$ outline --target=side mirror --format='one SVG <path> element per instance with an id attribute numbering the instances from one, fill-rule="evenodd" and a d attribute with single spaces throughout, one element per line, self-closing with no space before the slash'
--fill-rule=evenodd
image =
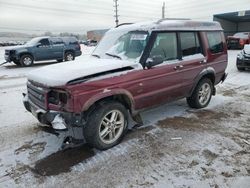
<path id="1" fill-rule="evenodd" d="M 36 43 L 38 44 L 35 46 L 39 47 L 43 44 L 39 43 Z"/>
<path id="2" fill-rule="evenodd" d="M 146 64 L 145 64 L 148 69 L 149 69 L 164 62 L 164 58 L 160 55 L 161 56 L 154 56 L 151 58 L 149 58 L 146 60 Z"/>

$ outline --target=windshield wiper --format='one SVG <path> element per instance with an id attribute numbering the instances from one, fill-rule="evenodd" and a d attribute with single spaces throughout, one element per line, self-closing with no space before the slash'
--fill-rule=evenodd
<path id="1" fill-rule="evenodd" d="M 117 58 L 121 60 L 123 59 L 119 56 L 114 54 L 111 54 L 107 52 L 105 54 L 110 56 L 113 57 Z"/>
<path id="2" fill-rule="evenodd" d="M 92 56 L 99 58 L 101 57 L 97 54 L 92 54 Z"/>

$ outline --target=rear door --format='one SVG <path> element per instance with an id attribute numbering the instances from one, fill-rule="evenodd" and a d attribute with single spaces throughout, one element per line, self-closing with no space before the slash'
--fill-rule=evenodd
<path id="1" fill-rule="evenodd" d="M 195 81 L 197 77 L 202 70 L 206 68 L 206 60 L 203 54 L 203 51 L 201 46 L 200 37 L 198 32 L 188 31 L 182 31 L 178 33 L 178 35 L 180 43 L 181 59 L 182 59 L 180 63 L 181 69 L 180 71 L 182 75 L 182 89 L 184 93 L 185 96 L 188 96 L 195 83 Z"/>
<path id="2" fill-rule="evenodd" d="M 60 38 L 52 38 L 50 39 L 52 46 L 51 50 L 51 54 L 53 58 L 54 59 L 63 59 L 64 47 L 64 43 L 62 39 Z"/>

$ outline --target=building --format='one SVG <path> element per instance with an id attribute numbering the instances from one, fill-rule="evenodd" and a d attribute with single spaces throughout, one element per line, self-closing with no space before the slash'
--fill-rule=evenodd
<path id="1" fill-rule="evenodd" d="M 250 0 L 242 0 L 238 1 L 234 0 L 229 0 L 225 1 L 217 0 L 202 1 L 198 0 L 188 0 L 190 1 L 183 0 L 173 1 L 169 0 L 165 0 L 166 4 L 166 9 L 165 16 L 169 18 L 190 18 L 196 20 L 205 20 L 212 21 L 212 20 L 220 22 L 223 28 L 226 35 L 230 35 L 234 33 L 239 32 L 250 31 Z"/>
<path id="2" fill-rule="evenodd" d="M 101 30 L 97 30 L 87 31 L 87 39 L 90 40 L 94 40 L 98 42 L 100 41 L 103 36 L 108 30 L 109 29 L 103 29 Z"/>

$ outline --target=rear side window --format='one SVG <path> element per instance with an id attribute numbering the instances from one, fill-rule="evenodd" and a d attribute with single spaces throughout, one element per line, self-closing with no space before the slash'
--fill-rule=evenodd
<path id="1" fill-rule="evenodd" d="M 187 56 L 196 54 L 201 53 L 202 53 L 198 36 L 197 32 L 180 32 L 180 40 L 181 46 L 182 56 Z"/>
<path id="2" fill-rule="evenodd" d="M 209 45 L 209 50 L 210 48 L 211 53 L 214 53 L 212 54 L 223 52 L 223 43 L 222 39 L 221 32 L 207 32 L 207 37 Z"/>
<path id="3" fill-rule="evenodd" d="M 67 44 L 70 45 L 74 44 L 78 44 L 78 40 L 77 42 L 76 38 L 72 37 L 65 37 L 64 39 L 63 37 L 63 41 Z"/>
<path id="4" fill-rule="evenodd" d="M 52 38 L 50 39 L 53 44 L 54 45 L 58 45 L 63 44 L 63 40 L 59 38 Z"/>

